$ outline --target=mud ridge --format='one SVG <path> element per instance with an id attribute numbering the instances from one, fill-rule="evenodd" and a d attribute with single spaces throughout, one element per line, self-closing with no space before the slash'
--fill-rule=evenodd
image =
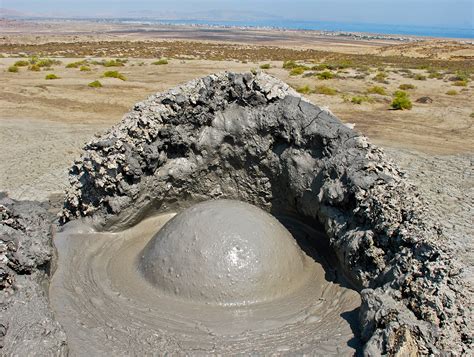
<path id="1" fill-rule="evenodd" d="M 52 221 L 56 218 L 47 211 L 47 205 L 35 202 L 23 201 L 14 201 L 1 194 L 0 203 L 0 354 L 4 356 L 10 355 L 19 356 L 58 356 L 67 355 L 66 336 L 62 328 L 55 319 L 49 305 L 48 296 L 48 288 L 51 271 L 54 267 L 54 249 L 52 243 Z"/>

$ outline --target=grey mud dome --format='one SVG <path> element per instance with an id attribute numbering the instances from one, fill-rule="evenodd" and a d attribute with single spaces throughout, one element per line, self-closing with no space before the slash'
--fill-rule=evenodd
<path id="1" fill-rule="evenodd" d="M 314 230 L 324 232 L 323 239 L 317 239 L 316 247 L 326 244 L 335 260 L 331 265 L 359 294 L 361 301 L 356 322 L 352 324 L 352 332 L 361 343 L 364 355 L 472 355 L 472 332 L 467 291 L 449 241 L 431 219 L 428 208 L 397 167 L 387 160 L 381 149 L 371 145 L 365 137 L 345 126 L 327 110 L 311 104 L 284 83 L 265 74 L 246 74 L 222 73 L 196 80 L 162 94 L 153 95 L 133 108 L 120 123 L 84 147 L 83 157 L 75 163 L 70 172 L 70 186 L 60 220 L 71 233 L 58 240 L 72 256 L 60 255 L 63 247 L 59 246 L 58 270 L 52 281 L 67 282 L 64 259 L 88 255 L 98 269 L 90 270 L 85 262 L 77 262 L 78 271 L 93 275 L 83 287 L 93 290 L 95 280 L 107 275 L 107 269 L 129 277 L 133 274 L 121 261 L 134 263 L 134 257 L 124 248 L 128 243 L 138 254 L 163 223 L 149 222 L 169 213 L 179 212 L 198 202 L 219 199 L 231 199 L 246 202 L 270 212 L 274 216 L 292 217 Z M 212 329 L 207 328 L 210 344 L 196 348 L 191 341 L 180 343 L 179 333 L 184 321 L 169 320 L 174 338 L 168 340 L 166 323 L 152 336 L 132 335 L 134 321 L 126 313 L 120 319 L 130 321 L 130 326 L 110 327 L 106 338 L 114 339 L 115 329 L 131 339 L 123 344 L 141 342 L 140 352 L 155 351 L 202 353 L 238 352 L 236 339 L 228 346 L 223 346 Z M 302 325 L 316 337 L 305 345 L 298 345 L 298 339 L 288 339 L 294 343 L 273 352 L 280 353 L 299 351 L 327 354 L 347 353 L 347 346 L 340 345 L 341 337 L 318 342 L 317 336 L 326 329 L 310 313 L 305 320 L 291 320 L 286 324 L 278 320 L 285 317 L 285 310 L 280 308 L 275 321 L 269 320 L 268 331 L 277 330 L 276 336 L 289 336 Z M 90 299 L 91 319 L 82 325 L 76 320 L 78 336 L 68 336 L 68 340 L 79 341 L 104 327 L 100 315 L 93 325 L 93 314 L 111 301 L 115 304 L 120 296 L 108 294 L 121 282 L 112 277 L 102 299 Z M 117 263 L 110 255 L 107 268 L 94 261 L 94 256 L 105 257 L 109 250 L 123 259 Z M 55 311 L 75 302 L 58 300 L 57 290 L 51 297 Z M 260 346 L 256 343 L 253 351 L 270 351 L 275 345 L 271 337 Z M 243 329 L 238 342 L 248 344 L 252 337 Z M 88 296 L 90 291 L 78 286 L 75 296 Z M 137 285 L 126 288 L 124 301 L 127 305 L 127 294 L 135 293 Z M 183 328 L 206 331 L 207 324 Z M 10 328 L 5 327 L 5 346 L 11 338 Z M 140 305 L 140 319 L 150 311 Z M 328 346 L 328 341 L 335 349 L 319 350 L 320 345 Z M 347 307 L 341 297 L 335 304 Z M 75 236 L 90 237 L 81 242 Z M 185 305 L 184 312 L 194 309 Z M 142 284 L 139 278 L 133 284 Z M 142 239 L 129 239 L 141 235 Z"/>

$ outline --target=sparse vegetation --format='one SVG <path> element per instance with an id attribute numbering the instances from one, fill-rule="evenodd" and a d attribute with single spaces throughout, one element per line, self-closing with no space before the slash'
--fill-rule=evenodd
<path id="1" fill-rule="evenodd" d="M 29 61 L 33 64 L 35 64 L 42 68 L 47 67 L 45 68 L 50 68 L 55 65 L 60 65 L 62 62 L 58 60 L 46 58 L 47 59 L 41 59 L 31 60 Z"/>
<path id="2" fill-rule="evenodd" d="M 428 78 L 425 75 L 421 74 L 416 74 L 414 77 L 415 80 L 425 80 Z"/>
<path id="3" fill-rule="evenodd" d="M 456 90 L 452 89 L 450 91 L 449 89 L 446 93 L 447 95 L 454 96 L 458 94 L 458 92 Z"/>
<path id="4" fill-rule="evenodd" d="M 90 67 L 86 65 L 82 65 L 80 68 L 80 71 L 91 71 L 91 68 Z"/>
<path id="5" fill-rule="evenodd" d="M 331 72 L 327 70 L 317 74 L 318 79 L 322 80 L 326 80 L 334 78 L 334 74 Z"/>
<path id="6" fill-rule="evenodd" d="M 124 61 L 119 59 L 115 60 L 111 59 L 113 60 L 108 60 L 103 62 L 103 66 L 106 67 L 120 67 L 124 66 Z"/>
<path id="7" fill-rule="evenodd" d="M 14 66 L 19 67 L 25 67 L 29 65 L 30 64 L 29 61 L 24 60 L 20 60 L 15 62 Z"/>
<path id="8" fill-rule="evenodd" d="M 474 118 L 474 113 L 473 111 L 470 115 L 470 118 Z"/>
<path id="9" fill-rule="evenodd" d="M 337 94 L 337 90 L 333 88 L 326 86 L 316 86 L 315 91 L 315 93 L 319 94 L 328 95 L 335 95 Z"/>
<path id="10" fill-rule="evenodd" d="M 260 65 L 260 69 L 265 69 L 263 70 L 267 69 L 270 69 L 271 67 L 272 66 L 268 63 Z"/>
<path id="11" fill-rule="evenodd" d="M 298 67 L 298 66 L 295 61 L 291 60 L 287 60 L 289 61 L 284 61 L 282 68 L 287 69 L 292 69 L 296 67 Z"/>
<path id="12" fill-rule="evenodd" d="M 31 65 L 27 68 L 31 71 L 37 71 L 35 72 L 41 71 L 41 68 L 36 64 L 32 64 L 34 65 Z"/>
<path id="13" fill-rule="evenodd" d="M 391 102 L 391 107 L 396 110 L 405 110 L 405 109 L 409 110 L 412 108 L 412 104 L 408 94 L 408 93 L 405 92 L 400 90 L 394 93 L 394 97 L 392 103 Z"/>
<path id="14" fill-rule="evenodd" d="M 299 67 L 294 67 L 294 68 L 289 71 L 290 76 L 295 76 L 303 74 L 308 68 L 305 66 L 297 66 Z"/>
<path id="15" fill-rule="evenodd" d="M 323 71 L 329 69 L 327 64 L 323 63 L 321 64 L 316 65 L 312 67 L 311 66 L 311 70 L 318 71 Z"/>
<path id="16" fill-rule="evenodd" d="M 7 70 L 8 72 L 13 73 L 17 73 L 19 72 L 19 68 L 17 66 L 13 65 L 14 66 L 9 66 Z"/>
<path id="17" fill-rule="evenodd" d="M 342 59 L 344 60 L 340 60 L 333 63 L 321 63 L 314 66 L 310 69 L 317 71 L 332 70 L 339 70 L 348 68 L 353 66 L 353 62 L 351 60 L 347 59 Z"/>
<path id="18" fill-rule="evenodd" d="M 161 58 L 161 59 L 151 63 L 154 65 L 165 65 L 169 63 L 167 59 L 165 58 Z"/>
<path id="19" fill-rule="evenodd" d="M 468 82 L 470 79 L 470 73 L 466 71 L 456 71 L 455 75 L 450 79 L 453 81 L 463 81 Z"/>
<path id="20" fill-rule="evenodd" d="M 79 68 L 79 67 L 87 64 L 87 61 L 86 60 L 82 60 L 82 61 L 73 62 L 66 65 L 66 68 Z"/>
<path id="21" fill-rule="evenodd" d="M 99 88 L 103 86 L 100 81 L 96 80 L 88 84 L 89 87 L 95 88 Z"/>
<path id="22" fill-rule="evenodd" d="M 468 82 L 467 80 L 458 80 L 453 83 L 454 86 L 465 87 L 467 86 Z"/>
<path id="23" fill-rule="evenodd" d="M 443 78 L 443 74 L 440 73 L 436 71 L 432 71 L 430 72 L 428 77 L 432 79 L 441 79 Z"/>
<path id="24" fill-rule="evenodd" d="M 116 78 L 121 80 L 124 81 L 126 80 L 126 77 L 124 75 L 117 71 L 106 71 L 105 73 L 104 71 L 103 77 L 112 78 Z"/>
<path id="25" fill-rule="evenodd" d="M 290 58 L 293 62 L 314 60 L 314 65 L 323 62 L 332 68 L 342 65 L 342 67 L 349 65 L 353 68 L 369 67 L 374 68 L 396 68 L 409 71 L 421 67 L 438 71 L 455 73 L 457 71 L 472 73 L 472 59 L 468 56 L 462 56 L 457 60 L 415 57 L 395 55 L 342 53 L 312 49 L 303 50 L 290 48 L 279 48 L 279 49 L 220 43 L 193 42 L 193 46 L 185 46 L 177 41 L 145 41 L 141 40 L 133 41 L 128 40 L 102 41 L 89 41 L 85 40 L 64 43 L 60 46 L 44 43 L 33 44 L 29 43 L 15 44 L 14 52 L 26 58 L 25 53 L 40 53 L 45 56 L 63 56 L 65 51 L 73 51 L 74 55 L 79 57 L 92 56 L 115 56 L 119 53 L 140 58 L 150 58 L 158 52 L 169 58 L 190 57 L 197 59 L 218 60 L 229 58 L 248 62 L 277 61 Z M 13 55 L 12 46 L 8 43 L 2 43 L 0 47 L 0 53 Z"/>
<path id="26" fill-rule="evenodd" d="M 305 86 L 301 86 L 297 88 L 296 89 L 297 92 L 303 94 L 310 94 L 312 91 L 310 87 L 308 86 L 310 85 L 303 85 Z"/>
<path id="27" fill-rule="evenodd" d="M 385 88 L 380 86 L 374 86 L 367 89 L 367 91 L 368 94 L 374 94 L 385 95 L 387 94 Z"/>
<path id="28" fill-rule="evenodd" d="M 416 87 L 414 85 L 410 84 L 401 84 L 399 87 L 400 90 L 406 90 L 415 89 Z"/>
<path id="29" fill-rule="evenodd" d="M 374 77 L 373 79 L 378 82 L 383 83 L 387 83 L 386 78 L 387 80 L 387 74 L 384 72 L 378 72 Z"/>
<path id="30" fill-rule="evenodd" d="M 58 75 L 52 74 L 47 74 L 45 77 L 46 80 L 53 80 L 61 78 L 57 76 Z"/>
<path id="31" fill-rule="evenodd" d="M 370 102 L 370 98 L 366 96 L 353 96 L 351 99 L 351 103 L 359 105 L 365 102 Z"/>

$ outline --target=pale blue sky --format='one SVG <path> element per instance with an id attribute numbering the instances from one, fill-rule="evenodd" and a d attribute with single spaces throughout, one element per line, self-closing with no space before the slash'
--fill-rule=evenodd
<path id="1" fill-rule="evenodd" d="M 98 17 L 110 16 L 115 17 L 136 17 L 147 16 L 165 19 L 246 20 L 273 19 L 324 21 L 431 26 L 438 26 L 472 28 L 474 24 L 474 0 L 323 0 L 207 0 L 176 0 L 172 1 L 148 0 L 118 1 L 120 0 L 0 0 L 0 7 L 31 15 L 73 17 L 77 16 Z"/>

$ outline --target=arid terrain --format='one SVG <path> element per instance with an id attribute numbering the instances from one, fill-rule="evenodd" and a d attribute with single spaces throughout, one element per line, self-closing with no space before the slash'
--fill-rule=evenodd
<path id="1" fill-rule="evenodd" d="M 0 190 L 17 199 L 59 200 L 67 181 L 67 169 L 79 154 L 82 146 L 96 133 L 100 133 L 114 124 L 137 102 L 154 93 L 162 91 L 194 78 L 220 71 L 264 71 L 285 81 L 302 93 L 315 104 L 327 107 L 344 122 L 349 123 L 387 151 L 420 188 L 427 200 L 431 201 L 447 229 L 456 231 L 465 248 L 472 249 L 468 232 L 473 233 L 468 220 L 472 211 L 472 171 L 474 104 L 472 79 L 474 46 L 466 41 L 392 38 L 384 39 L 369 39 L 354 37 L 337 37 L 305 31 L 278 31 L 250 29 L 212 29 L 170 26 L 120 25 L 79 22 L 22 22 L 1 20 L 0 77 L 2 85 L 0 92 L 0 158 L 2 165 L 0 172 Z M 411 110 L 393 110 L 391 105 L 395 91 L 404 90 L 412 104 Z M 100 81 L 100 88 L 88 86 L 95 81 Z M 121 78 L 103 77 L 107 71 L 118 72 L 107 74 Z"/>

